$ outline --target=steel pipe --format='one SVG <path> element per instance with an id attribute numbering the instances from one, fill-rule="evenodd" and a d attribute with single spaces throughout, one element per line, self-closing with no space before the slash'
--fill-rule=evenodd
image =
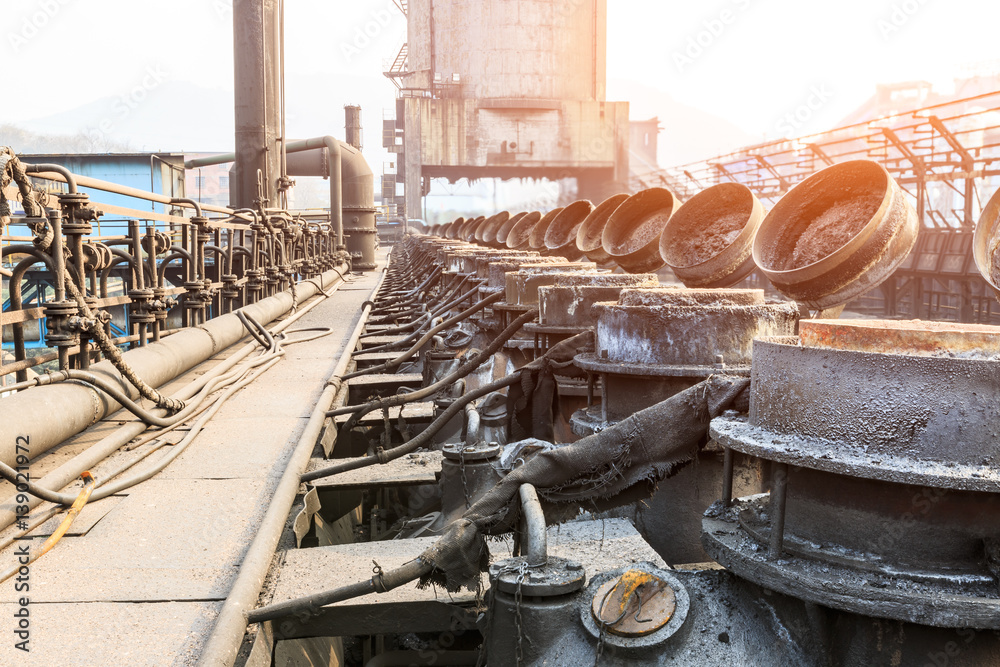
<path id="1" fill-rule="evenodd" d="M 530 567 L 538 567 L 546 564 L 548 560 L 547 551 L 547 538 L 545 517 L 538 497 L 535 488 L 532 484 L 526 483 L 519 486 L 519 491 L 524 519 L 524 532 L 522 537 L 521 552 L 527 554 L 527 562 Z"/>
<path id="2" fill-rule="evenodd" d="M 2 399 L 4 418 L 0 427 L 0 460 L 10 465 L 16 460 L 16 440 L 21 437 L 27 441 L 28 455 L 33 458 L 57 445 L 119 409 L 120 405 L 98 391 L 69 383 L 36 388 Z M 200 326 L 181 331 L 158 342 L 124 353 L 125 362 L 152 387 L 160 386 L 243 338 L 246 330 L 235 313 L 218 317 Z M 286 291 L 245 307 L 245 311 L 255 319 L 266 324 L 292 308 L 293 298 L 290 291 Z M 138 395 L 134 387 L 125 380 L 108 360 L 90 367 L 90 372 L 104 376 L 134 398 Z M 319 292 L 317 284 L 307 282 L 296 287 L 297 300 L 301 301 Z M 324 275 L 324 279 L 332 280 L 339 275 L 333 270 Z M 50 419 L 53 414 L 60 414 L 60 420 Z"/>

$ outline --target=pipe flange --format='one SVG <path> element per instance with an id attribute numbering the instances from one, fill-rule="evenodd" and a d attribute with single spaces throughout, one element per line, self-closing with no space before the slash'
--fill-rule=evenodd
<path id="1" fill-rule="evenodd" d="M 594 353 L 585 353 L 574 356 L 574 364 L 582 369 L 600 373 L 606 373 L 614 375 L 622 375 L 648 377 L 696 377 L 705 378 L 716 373 L 724 372 L 730 375 L 750 376 L 750 365 L 727 365 L 724 360 L 720 361 L 713 365 L 684 365 L 629 363 L 597 358 Z"/>
<path id="2" fill-rule="evenodd" d="M 494 563 L 490 567 L 490 581 L 499 591 L 512 595 L 518 594 L 531 596 L 546 597 L 565 595 L 581 590 L 584 586 L 586 575 L 583 565 L 578 562 L 549 555 L 546 565 L 533 567 L 529 565 L 525 556 L 519 556 Z"/>
<path id="3" fill-rule="evenodd" d="M 735 574 L 766 589 L 820 605 L 869 617 L 886 618 L 937 627 L 956 627 L 980 629 L 1000 629 L 1000 602 L 996 599 L 994 585 L 985 590 L 983 586 L 962 585 L 961 577 L 938 577 L 936 581 L 916 581 L 902 572 L 886 574 L 854 568 L 825 560 L 821 561 L 784 554 L 781 559 L 770 559 L 767 549 L 741 528 L 738 518 L 739 506 L 748 502 L 761 502 L 761 496 L 739 499 L 737 506 L 720 513 L 709 510 L 703 520 L 702 543 L 707 555 Z"/>
<path id="4" fill-rule="evenodd" d="M 480 442 L 472 445 L 466 445 L 462 443 L 448 443 L 443 446 L 441 451 L 445 459 L 452 461 L 469 463 L 482 461 L 496 458 L 499 454 L 501 448 L 499 444 L 495 442 Z"/>

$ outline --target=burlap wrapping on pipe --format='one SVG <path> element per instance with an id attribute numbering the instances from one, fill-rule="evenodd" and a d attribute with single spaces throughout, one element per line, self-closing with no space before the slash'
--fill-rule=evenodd
<path id="1" fill-rule="evenodd" d="M 659 481 L 671 475 L 693 459 L 706 440 L 710 420 L 728 408 L 749 383 L 746 377 L 714 375 L 702 382 L 630 417 L 603 431 L 560 448 L 540 452 L 509 474 L 451 525 L 437 542 L 420 556 L 421 560 L 434 566 L 434 570 L 420 581 L 422 585 L 438 584 L 454 592 L 464 587 L 474 591 L 479 583 L 480 572 L 488 567 L 489 553 L 483 536 L 512 530 L 519 513 L 518 490 L 522 483 L 532 483 L 542 498 L 551 503 L 593 506 L 595 500 L 605 507 L 634 501 L 638 497 L 652 494 Z"/>

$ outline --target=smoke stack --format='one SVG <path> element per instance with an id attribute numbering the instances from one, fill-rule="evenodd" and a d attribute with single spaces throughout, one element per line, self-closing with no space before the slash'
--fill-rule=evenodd
<path id="1" fill-rule="evenodd" d="M 280 151 L 277 139 L 280 135 L 280 12 L 278 0 L 233 0 L 234 41 L 235 117 L 235 180 L 231 181 L 230 202 L 235 207 L 253 207 L 258 197 L 258 170 L 262 176 L 263 195 L 273 207 L 277 202 L 277 190 L 276 183 L 280 176 Z"/>
<path id="2" fill-rule="evenodd" d="M 356 105 L 345 105 L 345 114 L 346 142 L 358 150 L 362 150 L 362 135 L 361 112 L 361 107 Z"/>

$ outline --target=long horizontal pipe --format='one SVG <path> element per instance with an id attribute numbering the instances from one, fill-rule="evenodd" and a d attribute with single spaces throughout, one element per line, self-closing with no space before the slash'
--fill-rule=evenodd
<path id="1" fill-rule="evenodd" d="M 120 405 L 96 390 L 70 383 L 60 383 L 19 392 L 0 401 L 0 460 L 13 466 L 19 453 L 33 458 L 57 445 L 119 409 Z M 227 314 L 213 319 L 200 326 L 187 329 L 162 340 L 123 354 L 126 362 L 146 383 L 154 387 L 162 385 L 246 336 L 246 330 L 236 314 Z M 294 300 L 289 290 L 244 307 L 244 311 L 258 321 L 265 324 L 291 309 Z M 103 361 L 92 366 L 88 371 L 98 374 L 119 385 L 134 399 L 138 396 L 134 387 L 123 379 L 110 362 Z M 319 289 L 316 282 L 306 281 L 296 286 L 296 300 L 300 302 L 314 295 Z M 323 282 L 333 282 L 339 275 L 337 271 L 330 271 L 323 275 Z"/>
<path id="2" fill-rule="evenodd" d="M 72 483 L 83 471 L 91 468 L 112 454 L 122 446 L 147 430 L 148 426 L 137 420 L 126 423 L 65 463 L 36 480 L 40 486 L 57 491 Z M 255 342 L 244 345 L 197 379 L 179 389 L 173 397 L 185 401 L 194 396 L 213 379 L 228 372 L 258 348 Z M 17 500 L 13 494 L 0 504 L 0 531 L 12 524 L 16 518 Z M 285 329 L 310 311 L 317 301 L 312 305 L 299 308 L 294 315 L 287 317 L 271 329 L 273 334 Z M 327 295 L 344 283 L 341 275 L 332 285 L 321 280 L 321 286 Z M 32 496 L 28 501 L 29 508 L 35 508 L 41 502 Z M 164 409 L 152 409 L 155 414 L 162 416 L 167 414 Z"/>

